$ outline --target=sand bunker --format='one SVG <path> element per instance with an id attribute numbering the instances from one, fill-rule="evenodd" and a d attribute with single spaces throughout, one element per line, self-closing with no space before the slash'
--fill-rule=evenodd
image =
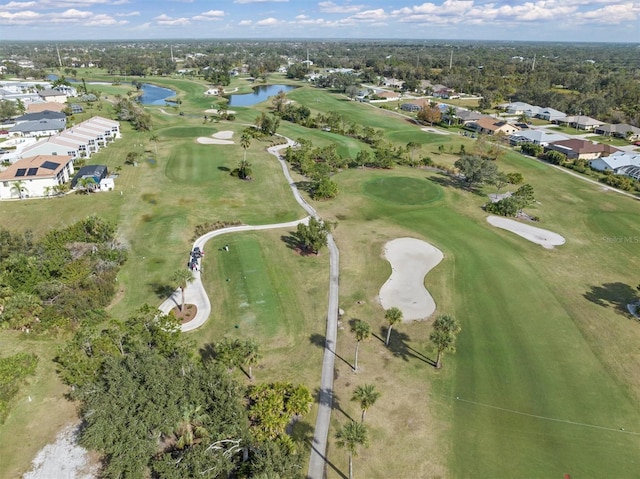
<path id="1" fill-rule="evenodd" d="M 425 318 L 433 314 L 436 308 L 435 302 L 424 286 L 424 278 L 428 272 L 436 266 L 444 257 L 441 251 L 425 241 L 412 238 L 399 238 L 386 243 L 384 253 L 392 268 L 392 274 L 379 291 L 380 302 L 384 309 L 388 309 L 392 307 L 397 307 L 403 312 L 403 321 L 411 321 Z"/>
<path id="2" fill-rule="evenodd" d="M 213 133 L 212 138 L 206 137 L 199 137 L 196 141 L 201 144 L 235 144 L 231 139 L 233 136 L 233 131 L 219 131 L 221 132 Z"/>
<path id="3" fill-rule="evenodd" d="M 555 246 L 561 245 L 565 243 L 565 238 L 560 235 L 547 230 L 535 227 L 513 220 L 501 217 L 493 216 L 488 216 L 487 221 L 492 225 L 516 234 L 532 242 L 540 245 L 547 249 L 551 249 Z"/>
<path id="4" fill-rule="evenodd" d="M 222 113 L 222 111 L 217 109 L 209 109 L 205 110 L 205 113 L 211 114 L 215 114 Z M 226 110 L 226 113 L 231 114 L 236 114 L 236 111 L 232 110 Z"/>

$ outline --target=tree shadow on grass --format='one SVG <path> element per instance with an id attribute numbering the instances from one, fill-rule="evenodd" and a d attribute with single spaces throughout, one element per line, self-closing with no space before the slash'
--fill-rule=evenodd
<path id="1" fill-rule="evenodd" d="M 638 291 L 626 284 L 619 282 L 614 283 L 606 283 L 601 286 L 592 286 L 591 289 L 584 294 L 585 298 L 595 304 L 604 307 L 612 307 L 616 312 L 624 314 L 630 314 L 626 306 L 638 299 Z"/>
<path id="2" fill-rule="evenodd" d="M 154 293 L 158 298 L 165 299 L 169 297 L 174 293 L 175 289 L 174 287 L 170 285 L 157 282 L 149 283 L 149 285 L 152 289 Z"/>
<path id="3" fill-rule="evenodd" d="M 413 358 L 435 367 L 435 361 L 409 346 L 410 337 L 405 333 L 392 329 L 388 348 L 394 356 L 398 357 L 405 361 L 409 361 L 409 359 Z M 386 338 L 388 327 L 381 327 L 381 336 Z M 376 335 L 383 343 L 384 345 L 384 339 Z"/>
<path id="4" fill-rule="evenodd" d="M 309 444 L 311 448 L 312 449 L 321 457 L 330 468 L 343 479 L 348 479 L 348 476 L 346 475 L 335 466 L 332 462 L 327 459 L 327 457 L 318 450 L 314 442 L 315 441 L 309 441 Z M 308 479 L 310 479 L 310 476 L 304 476 Z"/>
<path id="5" fill-rule="evenodd" d="M 327 346 L 326 341 L 326 337 L 320 334 L 315 333 L 310 335 L 309 339 L 311 344 L 324 349 L 326 345 L 330 351 L 340 360 L 344 363 L 350 368 L 353 369 L 353 366 L 346 360 L 336 353 L 335 348 L 330 345 Z"/>
<path id="6" fill-rule="evenodd" d="M 216 352 L 213 344 L 211 343 L 207 343 L 200 348 L 199 351 L 202 361 L 206 362 L 207 361 L 215 360 L 216 356 Z"/>
<path id="7" fill-rule="evenodd" d="M 461 190 L 466 191 L 475 195 L 484 197 L 484 194 L 478 189 L 473 187 L 469 187 L 469 185 L 457 178 L 448 174 L 443 172 L 439 172 L 437 176 L 428 176 L 428 180 L 443 187 L 448 187 L 455 188 Z"/>
<path id="8" fill-rule="evenodd" d="M 218 166 L 218 170 L 226 172 L 230 172 L 231 171 L 230 168 L 229 168 L 225 166 Z"/>
<path id="9" fill-rule="evenodd" d="M 323 406 L 327 406 L 334 410 L 341 412 L 348 420 L 354 420 L 342 407 L 339 399 L 333 393 L 326 389 L 320 388 L 315 388 L 313 394 L 315 400 L 319 405 Z"/>
<path id="10" fill-rule="evenodd" d="M 299 182 L 295 182 L 295 185 L 298 190 L 306 192 L 307 194 L 311 194 L 313 189 L 313 182 L 309 181 L 297 181 Z"/>

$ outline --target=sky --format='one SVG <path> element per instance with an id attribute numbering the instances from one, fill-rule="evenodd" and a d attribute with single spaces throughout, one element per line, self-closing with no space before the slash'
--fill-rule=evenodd
<path id="1" fill-rule="evenodd" d="M 434 0 L 424 3 L 413 0 L 225 0 L 12 0 L 4 3 L 0 0 L 0 40 L 127 40 L 150 39 L 394 39 L 499 40 L 593 42 L 640 42 L 640 0 L 543 0 L 533 1 L 511 0 Z"/>

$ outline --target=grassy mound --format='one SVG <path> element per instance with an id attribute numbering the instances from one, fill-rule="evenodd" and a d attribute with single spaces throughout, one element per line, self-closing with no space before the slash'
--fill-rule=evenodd
<path id="1" fill-rule="evenodd" d="M 404 205 L 418 205 L 430 203 L 438 200 L 442 198 L 442 191 L 440 187 L 424 179 L 404 177 L 380 177 L 367 181 L 363 186 L 363 192 L 368 196 L 388 202 Z"/>

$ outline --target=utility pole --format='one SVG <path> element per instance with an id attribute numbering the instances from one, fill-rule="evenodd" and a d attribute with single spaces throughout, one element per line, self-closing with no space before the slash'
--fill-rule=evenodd
<path id="1" fill-rule="evenodd" d="M 59 51 L 58 45 L 56 45 L 56 49 L 59 62 L 59 65 L 61 69 L 62 67 L 62 63 Z"/>
<path id="2" fill-rule="evenodd" d="M 452 48 L 450 55 L 449 70 L 453 69 L 452 68 L 453 56 L 453 50 Z"/>

